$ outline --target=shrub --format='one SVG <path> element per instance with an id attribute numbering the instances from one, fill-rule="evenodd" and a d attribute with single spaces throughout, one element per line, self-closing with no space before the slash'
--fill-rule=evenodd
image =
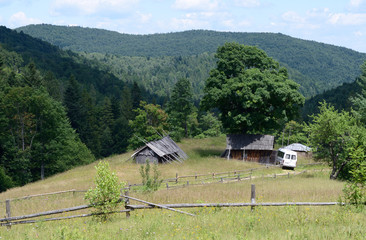
<path id="1" fill-rule="evenodd" d="M 97 174 L 96 172 L 95 183 L 96 187 L 93 189 L 89 189 L 84 198 L 90 202 L 96 210 L 94 213 L 96 213 L 100 221 L 104 221 L 108 220 L 108 213 L 113 211 L 117 208 L 120 201 L 120 188 L 124 187 L 125 183 L 119 183 L 118 178 L 115 173 L 111 171 L 108 162 L 102 161 L 96 166 Z"/>
<path id="2" fill-rule="evenodd" d="M 140 173 L 142 178 L 143 188 L 144 186 L 144 191 L 148 192 L 151 191 L 157 191 L 160 186 L 163 180 L 158 178 L 160 177 L 160 173 L 157 168 L 157 164 L 154 164 L 153 169 L 153 177 L 150 176 L 150 172 L 151 168 L 150 165 L 149 160 L 146 160 L 146 165 L 145 167 L 143 166 L 140 167 Z"/>

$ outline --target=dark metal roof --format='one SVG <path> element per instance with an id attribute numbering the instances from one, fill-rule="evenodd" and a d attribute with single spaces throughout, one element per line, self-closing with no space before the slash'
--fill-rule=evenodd
<path id="1" fill-rule="evenodd" d="M 227 145 L 227 149 L 238 150 L 273 150 L 274 142 L 274 136 L 269 135 L 265 135 L 239 134 L 229 134 L 226 139 Z"/>
<path id="2" fill-rule="evenodd" d="M 166 136 L 159 140 L 149 142 L 143 147 L 137 150 L 131 157 L 135 157 L 136 155 L 142 151 L 147 148 L 151 149 L 154 152 L 161 158 L 165 158 L 165 156 L 169 155 L 169 159 L 173 158 L 174 159 L 179 161 L 187 159 L 188 157 L 183 151 L 169 136 Z"/>
<path id="3" fill-rule="evenodd" d="M 298 143 L 295 143 L 291 144 L 283 148 L 289 149 L 293 151 L 300 152 L 307 152 L 311 151 L 311 148 L 302 144 Z"/>

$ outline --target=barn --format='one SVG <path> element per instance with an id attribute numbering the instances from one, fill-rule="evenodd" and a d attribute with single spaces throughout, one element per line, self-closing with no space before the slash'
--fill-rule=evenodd
<path id="1" fill-rule="evenodd" d="M 139 164 L 145 164 L 147 160 L 151 163 L 171 163 L 175 161 L 182 162 L 189 157 L 184 153 L 184 151 L 168 136 L 162 137 L 162 139 L 146 143 L 143 147 L 139 148 L 131 157 Z"/>
<path id="2" fill-rule="evenodd" d="M 274 136 L 269 135 L 265 135 L 241 134 L 228 134 L 226 140 L 227 146 L 225 152 L 220 156 L 229 159 L 235 159 L 254 162 L 270 164 L 274 164 L 275 160 L 275 151 L 273 151 L 274 147 Z"/>

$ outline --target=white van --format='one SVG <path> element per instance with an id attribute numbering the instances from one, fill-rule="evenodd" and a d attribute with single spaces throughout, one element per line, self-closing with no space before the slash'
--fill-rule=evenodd
<path id="1" fill-rule="evenodd" d="M 277 153 L 276 164 L 281 164 L 279 165 L 283 168 L 285 167 L 293 169 L 296 167 L 297 159 L 297 153 L 294 151 L 288 149 L 282 148 L 280 148 Z"/>

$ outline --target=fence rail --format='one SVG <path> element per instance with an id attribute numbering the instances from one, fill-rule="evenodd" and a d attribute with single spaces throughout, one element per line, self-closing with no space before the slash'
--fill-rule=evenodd
<path id="1" fill-rule="evenodd" d="M 214 207 L 251 207 L 252 212 L 255 207 L 262 206 L 321 206 L 344 205 L 344 203 L 334 202 L 279 202 L 275 203 L 271 202 L 267 203 L 256 203 L 255 185 L 251 184 L 251 196 L 249 204 L 245 202 L 241 203 L 186 203 L 164 204 L 158 204 L 135 198 L 128 195 L 128 191 L 125 192 L 125 195 L 121 195 L 119 202 L 124 202 L 125 209 L 106 213 L 107 214 L 122 213 L 126 213 L 126 218 L 129 218 L 131 211 L 138 210 L 159 208 L 175 212 L 192 216 L 196 216 L 194 214 L 176 209 L 179 208 L 191 208 Z M 0 218 L 0 225 L 10 227 L 13 225 L 21 224 L 34 223 L 42 221 L 50 221 L 63 220 L 75 218 L 88 217 L 105 213 L 98 213 L 82 214 L 70 216 L 57 217 L 42 219 L 33 219 L 39 217 L 59 214 L 69 212 L 77 211 L 93 207 L 96 204 L 83 205 L 55 210 L 19 216 L 10 217 L 10 201 L 7 201 L 6 209 L 7 213 L 5 218 Z M 130 204 L 130 200 L 137 201 L 146 205 L 136 205 Z M 24 220 L 29 219 L 31 220 Z"/>

